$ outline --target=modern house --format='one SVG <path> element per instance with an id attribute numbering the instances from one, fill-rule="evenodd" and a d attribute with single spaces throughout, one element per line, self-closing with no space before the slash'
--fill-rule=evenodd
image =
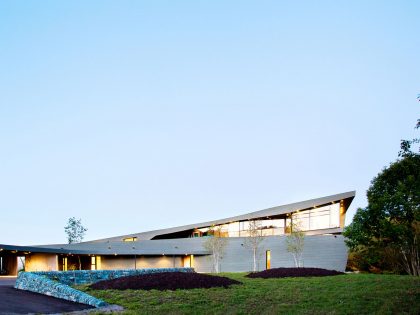
<path id="1" fill-rule="evenodd" d="M 298 222 L 300 230 L 304 231 L 306 235 L 304 242 L 303 263 L 305 267 L 316 267 L 344 271 L 347 260 L 347 249 L 342 235 L 346 212 L 355 196 L 355 191 L 345 193 L 274 207 L 229 218 L 177 227 L 120 236 L 74 244 L 31 246 L 0 245 L 0 268 L 3 274 L 16 274 L 18 257 L 25 256 L 25 271 L 69 270 L 73 268 L 92 269 L 125 269 L 169 267 L 194 267 L 197 272 L 211 272 L 213 267 L 211 260 L 212 253 L 204 248 L 204 244 L 211 235 L 211 230 L 215 228 L 220 231 L 220 237 L 227 237 L 227 245 L 220 266 L 220 271 L 251 271 L 253 264 L 253 256 L 249 248 L 244 245 L 249 233 L 249 221 L 257 221 L 259 233 L 265 237 L 261 244 L 258 259 L 259 271 L 268 268 L 295 266 L 291 253 L 287 252 L 286 239 L 293 222 Z"/>

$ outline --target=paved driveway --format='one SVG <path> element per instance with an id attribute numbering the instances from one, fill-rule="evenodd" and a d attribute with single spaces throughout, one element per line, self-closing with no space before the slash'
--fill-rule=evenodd
<path id="1" fill-rule="evenodd" d="M 59 299 L 27 291 L 13 289 L 15 278 L 5 277 L 0 277 L 0 314 L 26 314 L 30 313 L 35 314 L 41 313 L 46 314 L 76 311 L 92 308 L 90 306 Z"/>
<path id="2" fill-rule="evenodd" d="M 0 286 L 14 286 L 16 279 L 16 277 L 6 276 L 0 276 Z"/>

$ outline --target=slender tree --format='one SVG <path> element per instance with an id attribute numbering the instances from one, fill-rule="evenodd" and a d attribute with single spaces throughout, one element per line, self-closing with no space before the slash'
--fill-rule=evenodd
<path id="1" fill-rule="evenodd" d="M 291 233 L 286 236 L 287 251 L 291 253 L 293 256 L 296 268 L 297 267 L 303 267 L 302 261 L 302 257 L 304 248 L 304 243 L 305 233 L 302 231 L 298 222 L 294 222 L 289 225 L 290 232 Z"/>
<path id="2" fill-rule="evenodd" d="M 204 248 L 212 253 L 211 260 L 212 258 L 213 271 L 219 274 L 220 270 L 220 261 L 222 260 L 228 240 L 228 238 L 222 236 L 222 229 L 220 225 L 216 227 L 212 226 L 207 232 L 208 236 L 203 245 Z"/>
<path id="3" fill-rule="evenodd" d="M 67 234 L 68 243 L 70 244 L 77 243 L 81 243 L 84 238 L 85 233 L 88 229 L 84 228 L 81 222 L 81 219 L 77 219 L 74 217 L 72 217 L 68 219 L 68 222 L 64 229 L 66 234 Z M 80 271 L 82 267 L 80 255 L 78 255 L 79 269 Z"/>
<path id="4" fill-rule="evenodd" d="M 249 221 L 247 231 L 248 236 L 246 238 L 244 242 L 244 246 L 251 250 L 253 255 L 253 272 L 257 271 L 257 258 L 259 255 L 260 246 L 265 239 L 265 238 L 262 234 L 262 230 L 260 224 L 255 220 L 251 220 L 253 221 Z"/>
<path id="5" fill-rule="evenodd" d="M 81 243 L 84 238 L 85 233 L 88 229 L 84 228 L 81 222 L 81 219 L 77 219 L 74 217 L 68 218 L 68 222 L 64 229 L 65 229 L 65 233 L 67 234 L 68 243 L 70 244 L 77 243 Z"/>

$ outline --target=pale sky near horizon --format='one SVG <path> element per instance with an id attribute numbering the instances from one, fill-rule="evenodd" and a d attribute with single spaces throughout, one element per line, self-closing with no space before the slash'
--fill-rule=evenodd
<path id="1" fill-rule="evenodd" d="M 420 1 L 21 1 L 0 1 L 0 244 L 24 244 L 66 243 L 64 227 L 69 216 L 79 217 L 88 229 L 85 240 L 89 240 L 222 218 L 293 202 L 354 190 L 357 195 L 347 215 L 348 224 L 357 208 L 366 206 L 365 193 L 373 177 L 385 166 L 396 159 L 401 139 L 416 137 L 414 126 L 420 115 L 420 103 L 415 100 L 420 90 Z"/>

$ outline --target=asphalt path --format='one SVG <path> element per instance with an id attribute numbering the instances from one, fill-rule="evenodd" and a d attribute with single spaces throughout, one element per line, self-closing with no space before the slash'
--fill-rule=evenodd
<path id="1" fill-rule="evenodd" d="M 4 315 L 5 314 L 53 314 L 76 311 L 85 310 L 93 307 L 83 304 L 76 303 L 44 295 L 26 291 L 14 289 L 15 278 L 6 278 L 0 277 L 0 314 Z"/>

